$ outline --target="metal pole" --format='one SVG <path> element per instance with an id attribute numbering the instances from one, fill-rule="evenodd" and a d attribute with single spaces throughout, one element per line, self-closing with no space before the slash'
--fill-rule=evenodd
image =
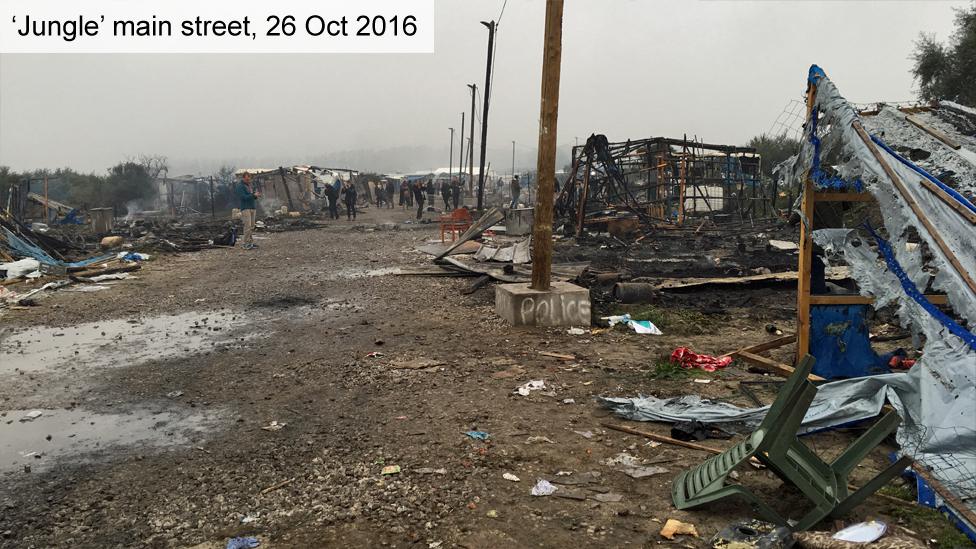
<path id="1" fill-rule="evenodd" d="M 455 128 L 451 127 L 449 129 L 451 133 L 450 143 L 449 164 L 449 169 L 448 180 L 450 182 L 453 171 L 453 140 Z"/>
<path id="2" fill-rule="evenodd" d="M 537 174 L 537 192 L 534 216 L 532 260 L 532 290 L 545 291 L 550 288 L 552 249 L 553 208 L 559 90 L 561 66 L 561 49 L 563 6 L 563 0 L 547 0 L 541 98 Z"/>
<path id="3" fill-rule="evenodd" d="M 473 146 L 474 142 L 475 116 L 475 98 L 477 87 L 474 83 L 468 85 L 471 91 L 471 118 L 470 131 L 468 146 L 469 175 L 468 188 L 469 197 L 473 192 L 473 158 L 474 150 Z"/>
<path id="4" fill-rule="evenodd" d="M 461 128 L 459 136 L 459 144 L 460 148 L 459 155 L 459 184 L 463 182 L 464 160 L 464 155 L 465 149 L 464 144 L 465 114 L 463 111 L 461 114 L 462 117 L 461 122 Z"/>
<path id="5" fill-rule="evenodd" d="M 512 142 L 513 147 L 512 152 L 512 174 L 514 178 L 515 172 L 515 168 L 516 146 L 516 142 L 514 139 Z"/>
<path id="6" fill-rule="evenodd" d="M 490 97 L 494 37 L 496 28 L 495 21 L 481 23 L 488 28 L 489 32 L 487 55 L 486 76 L 483 103 L 483 107 L 480 161 L 480 169 L 477 202 L 477 208 L 479 211 L 483 209 L 483 199 L 485 179 L 486 146 Z"/>
<path id="7" fill-rule="evenodd" d="M 49 176 L 45 175 L 44 180 L 44 190 L 45 212 L 45 223 L 50 223 L 50 206 L 49 202 L 48 181 L 48 177 Z"/>

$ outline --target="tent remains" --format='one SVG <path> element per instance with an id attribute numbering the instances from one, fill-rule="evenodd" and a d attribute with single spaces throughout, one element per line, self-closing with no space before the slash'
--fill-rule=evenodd
<path id="1" fill-rule="evenodd" d="M 761 172 L 761 159 L 755 148 L 708 144 L 688 139 L 652 138 L 611 144 L 604 135 L 592 135 L 583 146 L 573 147 L 573 169 L 557 198 L 557 214 L 580 235 L 586 227 L 605 224 L 618 218 L 630 218 L 645 229 L 658 225 L 681 225 L 689 221 L 697 225 L 706 219 L 721 224 L 774 217 L 775 184 L 763 184 Z"/>
<path id="2" fill-rule="evenodd" d="M 870 201 L 878 204 L 862 225 L 824 229 L 805 201 L 800 213 L 804 231 L 820 249 L 813 252 L 831 265 L 846 265 L 857 283 L 857 292 L 877 309 L 892 308 L 899 322 L 925 342 L 922 356 L 909 372 L 866 376 L 822 384 L 803 423 L 807 430 L 834 427 L 878 415 L 886 399 L 903 419 L 896 435 L 901 455 L 910 457 L 927 490 L 919 489 L 919 500 L 947 511 L 966 534 L 976 540 L 976 335 L 971 328 L 976 322 L 976 208 L 965 196 L 976 184 L 967 160 L 976 150 L 976 140 L 963 136 L 954 140 L 951 128 L 939 121 L 939 109 L 912 113 L 884 106 L 863 119 L 819 66 L 812 66 L 808 78 L 808 114 L 800 153 L 779 168 L 788 183 L 804 188 L 804 197 L 820 196 L 816 202 Z M 669 407 L 708 422 L 700 407 L 687 402 L 676 408 L 667 402 L 639 399 L 605 399 L 603 403 L 624 417 L 647 420 L 669 414 Z M 764 414 L 763 410 L 718 409 L 713 406 L 708 410 L 721 421 L 745 413 Z M 964 125 L 976 112 L 952 105 Z M 933 304 L 932 294 L 944 294 L 945 305 Z M 809 315 L 801 310 L 798 330 Z M 929 164 L 924 168 L 912 160 L 924 158 Z M 947 139 L 934 137 L 938 131 Z"/>

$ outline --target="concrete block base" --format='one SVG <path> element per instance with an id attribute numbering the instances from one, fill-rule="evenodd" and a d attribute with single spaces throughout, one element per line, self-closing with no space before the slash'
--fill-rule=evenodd
<path id="1" fill-rule="evenodd" d="M 496 313 L 514 326 L 589 326 L 591 322 L 591 307 L 588 290 L 567 282 L 552 282 L 549 290 L 544 292 L 531 289 L 529 283 L 513 284 L 504 284 L 496 286 Z"/>

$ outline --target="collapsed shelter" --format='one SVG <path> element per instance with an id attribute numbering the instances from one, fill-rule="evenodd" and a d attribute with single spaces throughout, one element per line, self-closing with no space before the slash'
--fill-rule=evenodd
<path id="1" fill-rule="evenodd" d="M 777 190 L 775 182 L 764 183 L 761 172 L 761 158 L 755 148 L 709 144 L 696 140 L 657 137 L 633 141 L 610 143 L 605 135 L 592 135 L 583 146 L 574 147 L 571 173 L 558 195 L 556 203 L 557 216 L 572 226 L 578 236 L 587 226 L 603 224 L 614 218 L 636 218 L 644 228 L 666 225 L 679 225 L 692 220 L 697 223 L 708 220 L 717 223 L 764 219 L 775 216 L 774 202 Z"/>

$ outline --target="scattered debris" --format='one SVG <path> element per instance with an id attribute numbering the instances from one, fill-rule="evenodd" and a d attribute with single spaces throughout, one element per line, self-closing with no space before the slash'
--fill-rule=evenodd
<path id="1" fill-rule="evenodd" d="M 882 537 L 887 530 L 887 526 L 884 522 L 872 521 L 858 523 L 847 527 L 833 534 L 832 538 L 836 540 L 858 543 L 870 543 L 875 541 Z"/>
<path id="2" fill-rule="evenodd" d="M 35 410 L 28 413 L 18 420 L 21 422 L 29 422 L 35 420 L 43 415 L 43 411 L 39 410 Z"/>
<path id="3" fill-rule="evenodd" d="M 285 422 L 279 422 L 275 420 L 270 422 L 268 426 L 262 427 L 262 430 L 271 431 L 271 432 L 278 431 L 284 428 L 288 424 Z"/>
<path id="4" fill-rule="evenodd" d="M 260 541 L 255 537 L 237 537 L 229 539 L 224 549 L 254 549 L 260 546 Z"/>
<path id="5" fill-rule="evenodd" d="M 633 320 L 629 314 L 604 317 L 601 319 L 608 321 L 610 328 L 618 324 L 623 324 L 628 326 L 638 334 L 663 335 L 663 332 L 659 329 L 651 322 L 647 320 Z"/>
<path id="6" fill-rule="evenodd" d="M 713 372 L 719 369 L 727 367 L 733 360 L 732 356 L 717 357 L 701 354 L 697 354 L 686 347 L 679 347 L 672 352 L 670 359 L 672 364 L 678 365 L 683 368 L 690 369 L 698 368 L 708 372 Z"/>
<path id="7" fill-rule="evenodd" d="M 469 431 L 465 433 L 470 438 L 482 441 L 488 441 L 491 435 L 487 432 L 481 431 Z"/>
<path id="8" fill-rule="evenodd" d="M 557 359 L 565 361 L 575 361 L 576 359 L 575 355 L 570 355 L 551 352 L 545 351 L 539 351 L 538 353 L 539 355 Z"/>
<path id="9" fill-rule="evenodd" d="M 544 380 L 534 380 L 526 383 L 518 387 L 514 392 L 522 396 L 528 396 L 532 391 L 536 391 L 545 389 L 546 385 Z"/>
<path id="10" fill-rule="evenodd" d="M 643 465 L 643 460 L 626 453 L 621 453 L 614 457 L 604 460 L 604 464 L 633 478 L 638 479 L 660 474 L 667 473 L 668 469 L 657 466 L 647 466 Z"/>
<path id="11" fill-rule="evenodd" d="M 547 437 L 543 436 L 531 436 L 526 439 L 526 444 L 532 444 L 541 443 L 556 444 L 556 442 Z"/>
<path id="12" fill-rule="evenodd" d="M 513 474 L 507 472 L 503 474 L 503 478 L 506 480 L 514 482 L 520 482 L 520 478 Z"/>
<path id="13" fill-rule="evenodd" d="M 448 471 L 444 468 L 437 468 L 439 469 L 427 468 L 423 468 L 411 469 L 412 472 L 420 474 L 429 474 L 446 475 Z"/>
<path id="14" fill-rule="evenodd" d="M 792 533 L 789 528 L 757 520 L 748 520 L 731 524 L 721 530 L 708 542 L 713 549 L 790 549 L 793 540 Z"/>
<path id="15" fill-rule="evenodd" d="M 443 361 L 423 358 L 414 358 L 410 359 L 400 359 L 394 360 L 389 363 L 389 367 L 393 369 L 398 369 L 421 370 L 439 367 L 447 364 Z"/>
<path id="16" fill-rule="evenodd" d="M 695 526 L 689 523 L 685 523 L 675 519 L 668 519 L 664 526 L 661 530 L 660 535 L 666 539 L 673 540 L 675 535 L 690 535 L 698 538 L 698 533 Z"/>
<path id="17" fill-rule="evenodd" d="M 263 495 L 279 489 L 292 483 L 297 479 L 294 477 L 278 483 L 268 487 L 259 492 Z"/>
<path id="18" fill-rule="evenodd" d="M 399 474 L 401 471 L 401 465 L 391 465 L 383 467 L 381 471 L 381 475 L 390 475 Z"/>
<path id="19" fill-rule="evenodd" d="M 551 495 L 557 491 L 557 487 L 552 484 L 548 481 L 544 479 L 538 479 L 537 483 L 531 490 L 531 496 L 547 496 Z"/>

